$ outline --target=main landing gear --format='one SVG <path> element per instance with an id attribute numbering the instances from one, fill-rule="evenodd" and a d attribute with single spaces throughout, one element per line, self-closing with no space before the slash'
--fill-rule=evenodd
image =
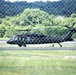
<path id="1" fill-rule="evenodd" d="M 59 43 L 58 43 L 61 48 L 63 46 Z"/>
<path id="2" fill-rule="evenodd" d="M 26 47 L 26 44 L 18 44 L 19 47 L 23 47 L 21 46 Z"/>

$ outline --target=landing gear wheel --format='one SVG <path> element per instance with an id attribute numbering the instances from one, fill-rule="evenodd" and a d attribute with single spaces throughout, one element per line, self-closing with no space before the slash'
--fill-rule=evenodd
<path id="1" fill-rule="evenodd" d="M 54 47 L 54 44 L 51 46 Z"/>
<path id="2" fill-rule="evenodd" d="M 22 47 L 22 44 L 18 44 L 19 47 Z"/>
<path id="3" fill-rule="evenodd" d="M 26 47 L 26 44 L 24 44 L 23 47 Z"/>

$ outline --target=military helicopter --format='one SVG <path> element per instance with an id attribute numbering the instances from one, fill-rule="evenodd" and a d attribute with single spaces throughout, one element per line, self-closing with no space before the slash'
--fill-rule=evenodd
<path id="1" fill-rule="evenodd" d="M 72 27 L 76 24 L 74 22 L 73 25 L 71 27 L 65 26 L 66 27 L 69 29 L 67 33 L 63 36 L 59 37 L 55 36 L 57 37 L 52 36 L 48 36 L 47 34 L 47 36 L 42 34 L 32 33 L 28 33 L 28 32 L 24 34 L 20 34 L 12 37 L 11 39 L 6 42 L 9 44 L 18 44 L 19 47 L 23 47 L 22 46 L 26 47 L 26 44 L 40 44 L 53 43 L 58 43 L 61 48 L 63 46 L 59 43 L 67 41 L 73 41 L 72 36 L 76 31 L 76 29 L 75 29 Z M 53 45 L 54 47 L 54 44 Z"/>

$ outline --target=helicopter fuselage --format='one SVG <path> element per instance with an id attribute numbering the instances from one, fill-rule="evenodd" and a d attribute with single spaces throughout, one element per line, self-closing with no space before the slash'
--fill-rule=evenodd
<path id="1" fill-rule="evenodd" d="M 52 36 L 48 36 L 37 34 L 20 34 L 22 35 L 18 35 L 13 37 L 9 40 L 6 42 L 9 44 L 17 44 L 21 47 L 22 46 L 26 46 L 26 44 L 40 44 L 53 43 L 59 43 L 64 42 L 64 40 L 63 38 L 62 40 L 62 37 L 53 36 L 52 38 Z M 65 40 L 66 41 L 73 41 L 73 39 L 71 38 L 67 39 L 69 40 Z"/>
<path id="2" fill-rule="evenodd" d="M 72 26 L 72 27 L 65 26 L 65 27 L 69 28 L 68 32 L 64 35 L 60 36 L 50 36 L 46 35 L 48 36 L 45 35 L 32 33 L 29 34 L 29 33 L 17 35 L 12 37 L 11 39 L 6 42 L 9 44 L 17 44 L 21 47 L 22 46 L 26 46 L 26 44 L 40 44 L 53 43 L 58 43 L 60 46 L 61 47 L 63 46 L 59 43 L 67 41 L 73 41 L 72 36 L 75 32 L 76 34 L 76 29 L 74 28 L 73 27 L 75 25 L 75 21 Z"/>

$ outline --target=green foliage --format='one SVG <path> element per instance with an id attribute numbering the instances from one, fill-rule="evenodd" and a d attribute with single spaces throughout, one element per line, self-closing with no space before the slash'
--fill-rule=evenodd
<path id="1" fill-rule="evenodd" d="M 45 28 L 44 29 L 44 33 L 45 35 L 56 36 L 60 36 L 64 34 L 66 34 L 64 33 L 68 30 L 66 28 L 59 26 L 53 26 Z"/>
<path id="2" fill-rule="evenodd" d="M 0 37 L 3 37 L 5 34 L 5 26 L 4 25 L 0 25 Z"/>
<path id="3" fill-rule="evenodd" d="M 1 31 L 0 32 L 0 37 L 12 37 L 13 35 L 22 34 L 20 33 L 24 33 L 27 31 L 26 30 L 30 30 L 30 32 L 35 33 L 47 35 L 54 36 L 60 35 L 58 36 L 63 35 L 64 35 L 67 30 L 67 28 L 63 27 L 66 25 L 70 27 L 71 27 L 74 22 L 76 23 L 76 19 L 75 15 L 76 15 L 75 13 L 70 15 L 70 17 L 58 16 L 53 15 L 49 15 L 49 14 L 45 12 L 40 10 L 41 9 L 28 9 L 30 8 L 26 9 L 25 8 L 24 12 L 22 12 L 19 16 L 19 14 L 13 17 L 9 17 L 7 16 L 4 18 L 0 18 L 0 30 L 3 30 Z M 75 23 L 74 28 L 76 28 L 76 24 Z M 17 31 L 19 30 L 25 30 L 25 31 Z M 74 38 L 76 35 L 75 33 Z"/>
<path id="4" fill-rule="evenodd" d="M 19 32 L 14 29 L 13 29 L 6 31 L 5 35 L 4 36 L 4 37 L 8 37 L 9 38 L 15 35 L 19 34 Z"/>
<path id="5" fill-rule="evenodd" d="M 24 12 L 19 15 L 18 15 L 14 17 L 13 17 L 9 18 L 11 17 L 6 17 L 3 23 L 7 26 L 8 25 L 12 26 L 10 25 L 17 26 L 30 26 L 28 25 L 36 26 L 38 24 L 42 24 L 46 26 L 51 25 L 52 25 L 52 22 L 55 16 L 53 15 L 49 15 L 49 14 L 45 12 L 40 10 L 41 9 L 25 9 Z"/>
<path id="6" fill-rule="evenodd" d="M 50 20 L 53 20 L 54 16 L 50 16 L 49 14 L 45 12 L 40 10 L 41 9 L 25 9 L 27 10 L 23 10 L 25 11 L 21 14 L 20 15 L 18 18 L 19 19 L 17 20 L 21 22 L 19 24 L 24 26 L 28 25 L 32 25 L 35 26 L 37 24 L 41 24 L 45 22 L 43 21 L 49 21 L 48 24 L 52 21 Z"/>
<path id="7" fill-rule="evenodd" d="M 72 14 L 71 15 L 72 18 L 76 18 L 76 14 L 74 13 Z"/>

